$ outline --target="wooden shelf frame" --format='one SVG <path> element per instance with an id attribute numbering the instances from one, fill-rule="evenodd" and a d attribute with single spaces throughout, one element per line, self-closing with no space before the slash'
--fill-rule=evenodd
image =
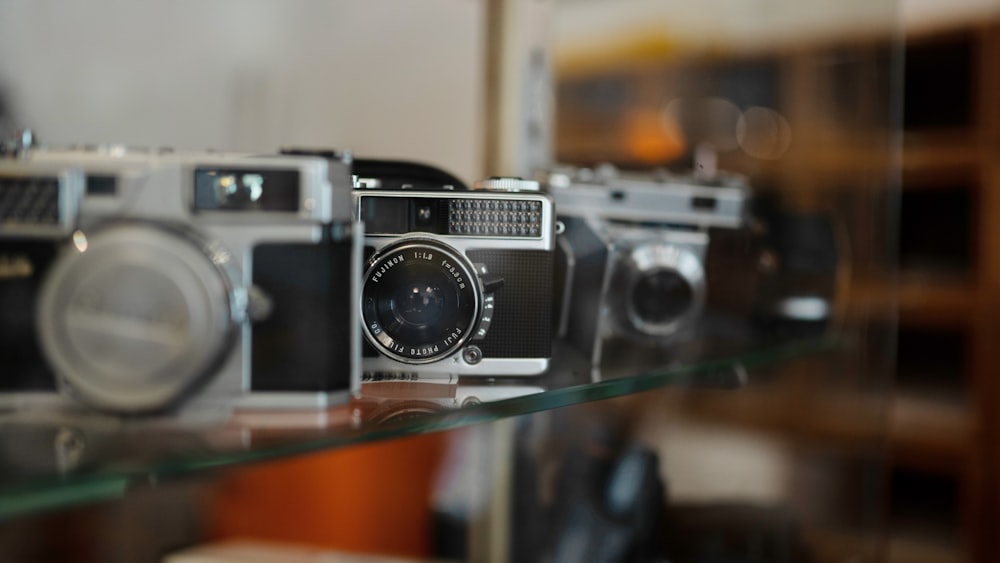
<path id="1" fill-rule="evenodd" d="M 782 161 L 753 170 L 771 183 L 788 188 L 805 208 L 835 196 L 839 189 L 869 189 L 895 162 L 902 191 L 970 189 L 970 217 L 955 219 L 969 224 L 971 267 L 953 272 L 906 270 L 893 278 L 879 274 L 878 258 L 858 248 L 845 308 L 845 322 L 882 322 L 912 329 L 960 331 L 967 339 L 964 373 L 955 375 L 967 391 L 965 400 L 916 394 L 901 383 L 881 424 L 888 424 L 892 464 L 952 475 L 961 494 L 957 536 L 931 546 L 902 537 L 888 538 L 887 561 L 1000 561 L 1000 543 L 996 539 L 1000 521 L 1000 419 L 1000 311 L 1000 100 L 1000 21 L 970 23 L 949 29 L 925 30 L 906 39 L 908 46 L 924 49 L 964 40 L 970 42 L 969 124 L 906 130 L 897 136 L 877 131 L 859 131 L 830 119 L 812 119 L 833 114 L 825 104 L 837 103 L 828 86 L 835 78 L 817 62 L 843 45 L 812 45 L 771 54 L 781 60 L 781 110 L 796 127 L 794 145 Z M 694 416 L 770 431 L 792 440 L 813 441 L 853 448 L 885 432 L 875 417 L 846 420 L 858 405 L 842 404 L 834 398 L 804 406 L 795 393 L 785 396 L 704 397 L 684 407 Z M 622 70 L 626 74 L 651 74 L 683 64 L 675 58 Z M 889 39 L 877 38 L 856 47 L 873 58 Z M 606 151 L 607 143 L 573 145 L 580 154 Z M 856 241 L 875 240 L 876 232 L 853 232 Z M 859 216 L 877 209 L 858 209 Z"/>

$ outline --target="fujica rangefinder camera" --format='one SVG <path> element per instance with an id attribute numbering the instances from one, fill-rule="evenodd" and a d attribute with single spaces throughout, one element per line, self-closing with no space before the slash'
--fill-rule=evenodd
<path id="1" fill-rule="evenodd" d="M 366 271 L 362 279 L 361 312 L 364 340 L 362 365 L 364 373 L 401 371 L 427 374 L 532 376 L 546 371 L 552 352 L 552 277 L 555 239 L 553 203 L 548 195 L 539 192 L 537 182 L 510 178 L 498 178 L 482 181 L 469 190 L 458 180 L 432 167 L 407 163 L 355 161 L 358 186 L 355 192 L 358 217 L 364 222 Z"/>
<path id="2" fill-rule="evenodd" d="M 740 318 L 748 316 L 752 305 L 759 246 L 750 232 L 747 210 L 751 190 L 740 177 L 699 178 L 666 174 L 626 176 L 609 167 L 596 169 L 555 169 L 540 176 L 553 193 L 565 232 L 561 237 L 557 270 L 558 302 L 556 318 L 559 334 L 588 357 L 595 371 L 633 373 L 635 369 L 659 367 L 703 353 L 705 337 L 729 340 L 741 338 L 746 334 L 736 329 Z"/>
<path id="3" fill-rule="evenodd" d="M 9 146 L 0 164 L 0 406 L 29 407 L 52 401 L 117 414 L 158 413 L 207 407 L 301 407 L 322 405 L 341 393 L 346 401 L 359 353 L 356 309 L 360 246 L 352 217 L 350 156 L 330 153 L 323 156 L 275 155 L 256 156 L 213 152 L 127 149 L 119 146 L 57 149 Z"/>

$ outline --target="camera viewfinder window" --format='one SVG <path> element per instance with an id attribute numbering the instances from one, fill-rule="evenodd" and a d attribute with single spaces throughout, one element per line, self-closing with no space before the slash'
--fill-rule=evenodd
<path id="1" fill-rule="evenodd" d="M 195 171 L 195 188 L 194 209 L 202 211 L 256 211 L 295 212 L 299 210 L 300 192 L 300 179 L 298 170 L 220 169 L 212 169 L 200 168 Z"/>

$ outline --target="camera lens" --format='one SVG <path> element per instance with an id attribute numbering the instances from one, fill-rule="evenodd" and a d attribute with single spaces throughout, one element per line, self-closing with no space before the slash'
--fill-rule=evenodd
<path id="1" fill-rule="evenodd" d="M 615 289 L 610 296 L 612 308 L 619 322 L 619 327 L 631 336 L 659 340 L 672 336 L 689 326 L 699 315 L 705 300 L 705 279 L 701 261 L 694 248 L 655 240 L 635 245 L 617 268 L 613 282 Z"/>
<path id="2" fill-rule="evenodd" d="M 86 253 L 68 249 L 57 257 L 41 286 L 36 314 L 38 335 L 46 358 L 77 398 L 101 410 L 134 413 L 167 409 L 194 387 L 208 381 L 230 350 L 238 328 L 232 320 L 232 293 L 235 264 L 222 257 L 214 258 L 205 252 L 211 241 L 192 230 L 168 224 L 121 222 L 88 232 Z"/>
<path id="3" fill-rule="evenodd" d="M 386 356 L 411 364 L 427 363 L 444 358 L 459 349 L 468 339 L 478 320 L 482 298 L 477 277 L 471 264 L 462 254 L 437 241 L 421 239 L 404 241 L 383 249 L 373 260 L 365 277 L 362 292 L 362 310 L 366 339 Z"/>
<path id="4" fill-rule="evenodd" d="M 646 323 L 655 324 L 663 324 L 671 322 L 679 318 L 689 311 L 694 302 L 694 292 L 688 281 L 675 271 L 669 270 L 661 270 L 641 276 L 633 288 L 631 299 L 631 306 L 637 317 Z"/>

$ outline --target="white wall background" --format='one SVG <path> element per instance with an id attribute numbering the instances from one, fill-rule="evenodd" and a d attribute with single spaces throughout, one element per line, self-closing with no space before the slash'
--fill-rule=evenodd
<path id="1" fill-rule="evenodd" d="M 441 165 L 470 181 L 483 174 L 483 55 L 485 0 L 77 0 L 0 0 L 0 86 L 6 89 L 21 124 L 30 125 L 48 142 L 116 141 L 134 144 L 264 150 L 290 144 L 352 148 L 357 154 L 418 159 Z M 1000 0 L 555 0 L 552 38 L 559 49 L 619 40 L 624 35 L 654 32 L 689 46 L 726 44 L 737 47 L 897 25 L 924 27 L 998 12 Z"/>
<path id="2" fill-rule="evenodd" d="M 19 123 L 32 126 L 46 143 L 112 142 L 264 151 L 291 144 L 351 148 L 357 155 L 411 158 L 441 165 L 470 181 L 482 175 L 482 79 L 484 7 L 480 0 L 211 0 L 85 0 L 0 0 L 0 78 Z"/>
<path id="3" fill-rule="evenodd" d="M 445 166 L 469 181 L 482 174 L 483 53 L 485 0 L 86 0 L 0 0 L 0 85 L 6 88 L 20 122 L 33 126 L 47 142 L 115 141 L 135 144 L 267 150 L 286 143 L 352 148 L 357 154 L 420 159 Z M 897 25 L 926 27 L 998 13 L 1000 0 L 556 0 L 552 38 L 560 50 L 651 31 L 692 46 L 724 43 L 737 46 Z"/>

